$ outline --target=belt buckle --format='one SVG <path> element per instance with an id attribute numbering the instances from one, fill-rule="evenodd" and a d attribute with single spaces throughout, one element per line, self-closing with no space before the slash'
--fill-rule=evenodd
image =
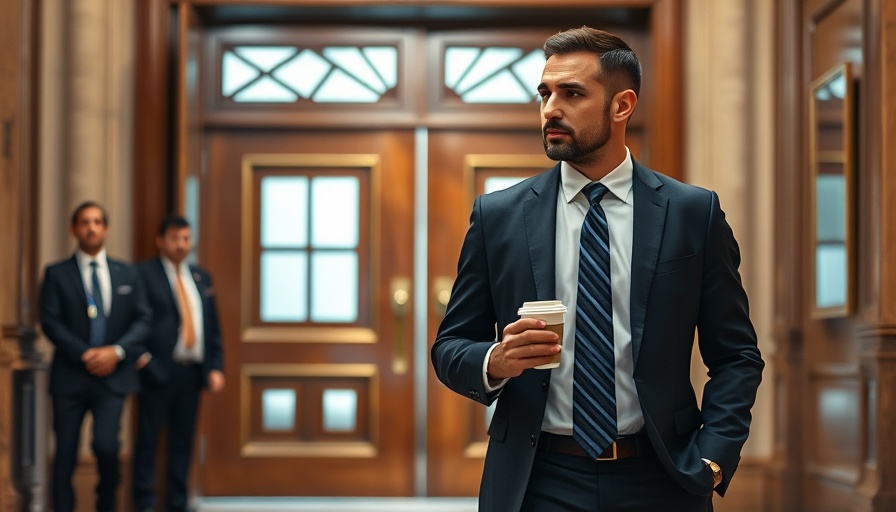
<path id="1" fill-rule="evenodd" d="M 617 460 L 617 443 L 614 441 L 611 445 L 612 450 L 612 454 L 610 456 L 606 457 L 599 456 L 594 459 L 597 461 L 610 461 Z"/>

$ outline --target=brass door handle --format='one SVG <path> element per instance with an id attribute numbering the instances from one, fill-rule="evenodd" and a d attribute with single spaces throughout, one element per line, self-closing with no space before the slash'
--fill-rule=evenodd
<path id="1" fill-rule="evenodd" d="M 407 372 L 408 366 L 408 355 L 405 319 L 407 317 L 410 301 L 411 280 L 406 277 L 397 277 L 392 279 L 391 284 L 391 290 L 392 308 L 395 319 L 393 337 L 393 356 L 392 369 L 395 374 L 403 374 Z"/>
<path id="2" fill-rule="evenodd" d="M 434 312 L 439 318 L 443 318 L 446 314 L 447 306 L 450 300 L 453 283 L 453 279 L 445 276 L 440 276 L 433 279 L 433 308 Z"/>
<path id="3" fill-rule="evenodd" d="M 397 278 L 393 280 L 392 299 L 392 304 L 393 312 L 397 318 L 406 316 L 410 297 L 410 293 L 407 286 L 403 286 L 410 283 L 403 283 L 408 280 L 405 278 Z"/>

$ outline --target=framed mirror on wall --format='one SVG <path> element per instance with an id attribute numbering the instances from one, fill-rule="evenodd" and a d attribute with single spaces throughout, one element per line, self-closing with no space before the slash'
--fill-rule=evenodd
<path id="1" fill-rule="evenodd" d="M 855 254 L 854 192 L 855 188 L 854 165 L 854 81 L 851 64 L 846 62 L 837 65 L 812 82 L 810 92 L 810 164 L 812 221 L 810 259 L 812 263 L 812 315 L 817 318 L 829 318 L 846 316 L 854 312 Z"/>

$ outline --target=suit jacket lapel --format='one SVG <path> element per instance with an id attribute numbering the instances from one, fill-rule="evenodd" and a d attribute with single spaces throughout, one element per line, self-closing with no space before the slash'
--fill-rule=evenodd
<path id="1" fill-rule="evenodd" d="M 151 285 L 160 287 L 163 291 L 164 296 L 168 298 L 169 305 L 175 313 L 179 316 L 179 309 L 177 299 L 173 290 L 161 258 L 154 259 L 153 270 L 156 275 Z"/>
<path id="2" fill-rule="evenodd" d="M 122 268 L 120 263 L 107 259 L 107 263 L 109 268 L 110 282 L 110 297 L 105 300 L 110 301 L 109 306 L 109 319 L 113 316 L 114 309 L 117 301 L 113 299 L 120 284 L 121 280 L 120 272 Z"/>
<path id="3" fill-rule="evenodd" d="M 633 355 L 634 362 L 637 363 L 644 327 L 648 295 L 654 277 L 664 230 L 668 199 L 657 191 L 663 184 L 648 170 L 634 161 L 633 188 L 634 207 L 633 238 L 631 280 L 631 324 Z"/>
<path id="4" fill-rule="evenodd" d="M 73 291 L 80 298 L 78 299 L 82 304 L 86 315 L 87 307 L 86 291 L 76 257 L 73 255 L 67 264 L 65 274 Z"/>
<path id="5" fill-rule="evenodd" d="M 202 276 L 192 264 L 190 264 L 189 268 L 191 276 L 199 296 L 203 326 L 204 328 L 206 324 L 206 313 L 208 309 L 206 302 L 207 299 L 205 289 L 205 284 L 202 278 Z"/>
<path id="6" fill-rule="evenodd" d="M 559 185 L 560 165 L 558 163 L 553 169 L 536 177 L 531 184 L 532 196 L 524 202 L 524 214 L 530 261 L 536 287 L 536 295 L 538 300 L 556 300 L 555 271 L 556 246 L 555 239 L 557 203 L 557 195 L 559 191 Z"/>

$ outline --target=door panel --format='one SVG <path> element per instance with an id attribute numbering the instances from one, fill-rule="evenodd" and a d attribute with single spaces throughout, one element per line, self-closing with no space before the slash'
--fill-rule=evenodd
<path id="1" fill-rule="evenodd" d="M 554 165 L 544 154 L 537 119 L 533 113 L 533 128 L 525 132 L 431 131 L 429 141 L 429 242 L 428 259 L 432 305 L 428 311 L 430 344 L 434 339 L 444 311 L 439 301 L 445 302 L 444 290 L 449 289 L 455 275 L 458 257 L 467 227 L 473 199 L 487 189 L 502 186 L 521 177 L 534 175 Z M 435 496 L 472 496 L 477 495 L 487 441 L 486 429 L 490 411 L 478 403 L 456 394 L 442 385 L 431 372 L 428 384 L 427 446 L 428 462 L 428 494 Z"/>
<path id="2" fill-rule="evenodd" d="M 201 252 L 215 279 L 222 314 L 227 390 L 206 400 L 202 430 L 204 459 L 197 469 L 201 492 L 206 495 L 412 495 L 413 489 L 414 418 L 411 362 L 412 300 L 402 308 L 389 307 L 396 282 L 411 289 L 413 247 L 412 243 L 413 135 L 410 131 L 351 132 L 217 131 L 207 131 L 208 172 L 202 189 L 215 192 L 204 195 Z"/>

